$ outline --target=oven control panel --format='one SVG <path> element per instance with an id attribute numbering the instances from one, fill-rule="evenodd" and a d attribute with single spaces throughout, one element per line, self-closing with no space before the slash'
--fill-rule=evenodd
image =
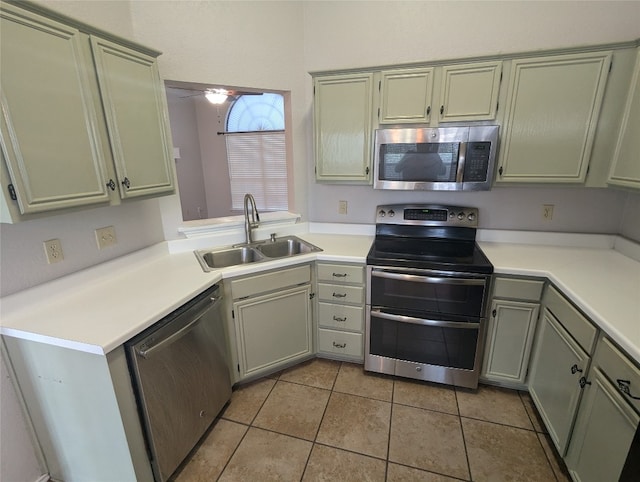
<path id="1" fill-rule="evenodd" d="M 396 204 L 398 205 L 381 205 L 376 208 L 376 224 L 400 224 L 434 226 L 454 226 L 477 227 L 478 221 L 478 209 L 469 207 L 434 205 Z"/>

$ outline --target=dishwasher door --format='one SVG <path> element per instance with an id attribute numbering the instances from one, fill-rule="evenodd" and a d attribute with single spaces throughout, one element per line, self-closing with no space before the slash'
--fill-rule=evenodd
<path id="1" fill-rule="evenodd" d="M 226 349 L 226 339 L 222 311 L 222 291 L 220 285 L 215 285 L 127 343 L 127 352 L 149 445 L 151 462 L 156 480 L 163 482 L 168 479 L 193 448 L 232 395 Z"/>

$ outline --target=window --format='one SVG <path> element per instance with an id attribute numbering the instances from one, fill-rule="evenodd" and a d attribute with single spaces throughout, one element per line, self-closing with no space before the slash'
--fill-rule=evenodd
<path id="1" fill-rule="evenodd" d="M 282 94 L 264 93 L 255 95 L 249 94 L 240 95 L 229 110 L 226 123 L 226 143 L 233 210 L 242 210 L 245 192 L 253 194 L 259 209 L 267 211 L 288 211 L 288 197 L 284 110 L 284 100 Z"/>

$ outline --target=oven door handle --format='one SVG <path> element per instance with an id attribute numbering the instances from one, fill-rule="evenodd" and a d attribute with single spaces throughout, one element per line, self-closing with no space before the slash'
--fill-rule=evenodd
<path id="1" fill-rule="evenodd" d="M 483 278 L 462 278 L 444 277 L 424 276 L 400 273 L 394 273 L 386 271 L 376 270 L 372 270 L 370 274 L 374 277 L 401 280 L 413 282 L 434 283 L 457 285 L 485 285 L 487 281 Z"/>
<path id="2" fill-rule="evenodd" d="M 371 310 L 371 316 L 389 320 L 416 324 L 449 328 L 468 329 L 479 329 L 479 323 L 471 322 L 456 322 L 418 318 L 403 315 L 399 315 L 383 312 L 379 310 Z"/>

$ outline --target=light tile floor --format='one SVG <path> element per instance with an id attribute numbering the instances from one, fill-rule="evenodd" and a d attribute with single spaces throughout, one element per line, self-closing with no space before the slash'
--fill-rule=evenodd
<path id="1" fill-rule="evenodd" d="M 412 481 L 442 482 L 459 480 L 472 481 L 570 481 L 568 475 L 540 421 L 528 393 L 481 385 L 476 391 L 368 373 L 359 365 L 321 359 L 315 359 L 274 375 L 237 388 L 225 410 L 175 477 L 176 482 L 252 481 L 372 481 L 389 482 Z"/>

